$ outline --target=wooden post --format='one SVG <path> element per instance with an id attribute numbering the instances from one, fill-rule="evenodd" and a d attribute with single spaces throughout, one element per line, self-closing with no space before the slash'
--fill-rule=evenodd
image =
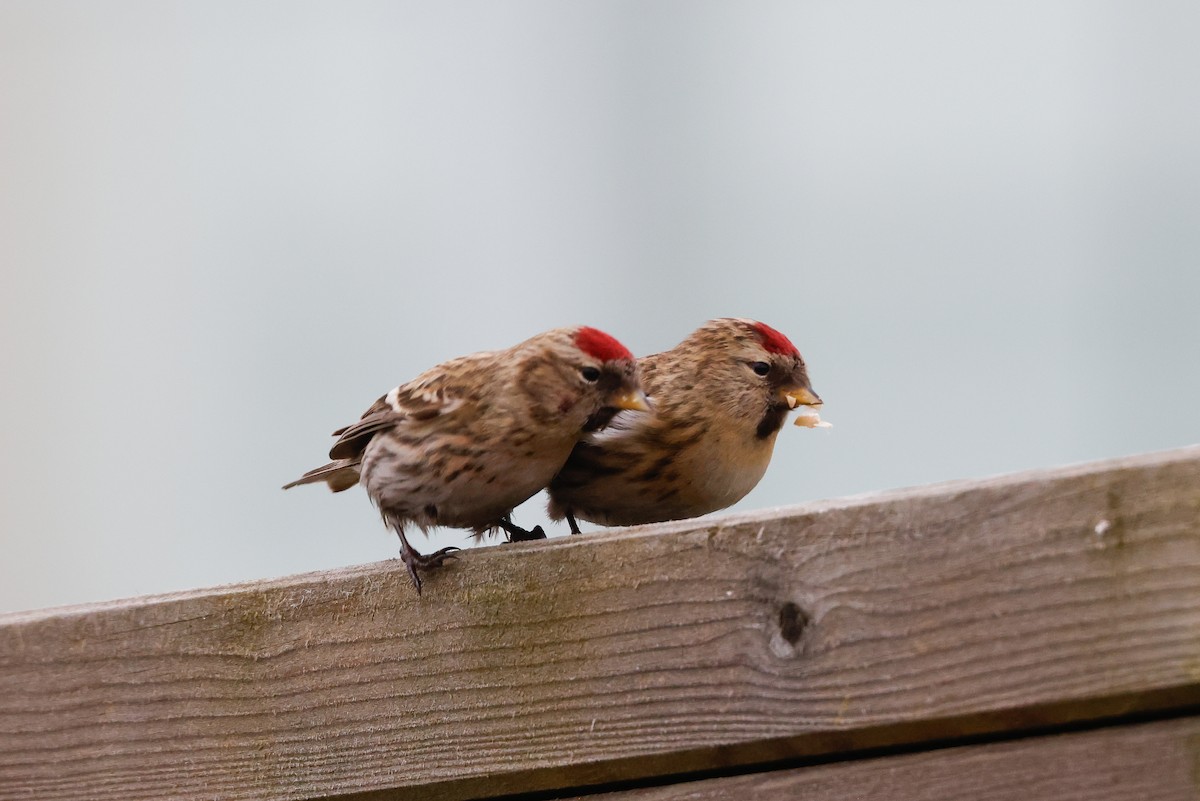
<path id="1" fill-rule="evenodd" d="M 631 799 L 697 798 L 761 797 L 861 798 L 981 797 L 967 775 L 982 764 L 998 778 L 1029 765 L 1022 791 L 988 798 L 1195 798 L 1200 696 L 1200 447 L 981 481 L 959 482 L 763 512 L 472 550 L 429 579 L 418 598 L 397 561 L 193 592 L 0 616 L 0 799 L 464 799 L 543 790 L 563 797 L 600 785 Z M 1053 755 L 1090 754 L 1077 776 L 1128 776 L 1132 794 L 1061 795 L 1073 775 Z M 1054 747 L 1031 755 L 1049 726 L 1088 730 L 1042 738 Z M 1117 770 L 1161 753 L 1162 770 Z"/>

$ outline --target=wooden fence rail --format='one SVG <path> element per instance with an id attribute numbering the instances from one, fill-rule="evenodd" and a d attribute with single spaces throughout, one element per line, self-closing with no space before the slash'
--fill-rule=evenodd
<path id="1" fill-rule="evenodd" d="M 397 562 L 193 592 L 0 617 L 0 799 L 462 799 L 541 791 L 549 798 L 608 791 L 597 799 L 811 798 L 1180 799 L 1200 794 L 1200 446 L 1170 452 L 981 481 L 953 483 L 744 515 L 472 550 L 431 578 L 418 598 Z"/>

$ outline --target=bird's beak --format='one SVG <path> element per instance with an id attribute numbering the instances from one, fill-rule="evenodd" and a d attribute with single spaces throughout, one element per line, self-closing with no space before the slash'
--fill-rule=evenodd
<path id="1" fill-rule="evenodd" d="M 641 389 L 632 389 L 623 392 L 613 398 L 611 405 L 617 409 L 624 410 L 648 412 L 651 408 L 648 398 Z"/>
<path id="2" fill-rule="evenodd" d="M 798 387 L 786 389 L 781 392 L 783 399 L 787 402 L 789 409 L 794 409 L 798 406 L 804 406 L 819 407 L 824 403 L 819 396 L 809 388 L 805 386 Z"/>

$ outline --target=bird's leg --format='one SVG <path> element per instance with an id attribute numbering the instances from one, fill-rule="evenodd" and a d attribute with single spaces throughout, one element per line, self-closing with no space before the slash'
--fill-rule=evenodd
<path id="1" fill-rule="evenodd" d="M 570 528 L 570 533 L 573 535 L 582 533 L 575 518 L 571 511 L 567 511 L 565 516 Z"/>
<path id="2" fill-rule="evenodd" d="M 546 534 L 540 525 L 531 530 L 526 530 L 519 527 L 512 523 L 510 514 L 507 514 L 499 519 L 497 525 L 508 534 L 510 542 L 524 541 L 546 539 Z"/>
<path id="3" fill-rule="evenodd" d="M 452 553 L 461 549 L 453 546 L 444 548 L 432 554 L 424 555 L 416 551 L 408 541 L 402 527 L 396 526 L 396 531 L 401 541 L 401 558 L 406 567 L 419 596 L 422 590 L 422 581 L 417 569 L 425 570 L 439 568 L 447 558 L 455 558 Z"/>

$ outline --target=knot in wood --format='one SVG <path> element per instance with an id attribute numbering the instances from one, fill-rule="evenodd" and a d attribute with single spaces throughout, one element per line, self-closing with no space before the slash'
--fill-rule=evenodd
<path id="1" fill-rule="evenodd" d="M 794 602 L 788 601 L 781 606 L 779 614 L 779 627 L 782 638 L 793 647 L 797 644 L 810 621 L 810 617 Z"/>

